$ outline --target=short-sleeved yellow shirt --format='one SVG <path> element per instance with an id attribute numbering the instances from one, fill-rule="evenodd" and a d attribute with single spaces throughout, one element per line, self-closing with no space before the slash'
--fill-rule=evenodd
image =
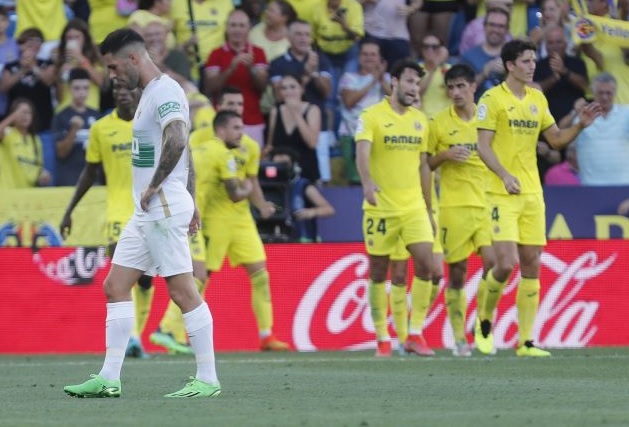
<path id="1" fill-rule="evenodd" d="M 86 162 L 91 163 L 101 163 L 107 182 L 106 188 L 107 196 L 106 221 L 111 222 L 119 221 L 124 225 L 132 215 L 134 210 L 134 204 L 132 192 L 132 173 L 131 156 L 132 134 L 132 120 L 127 121 L 120 118 L 116 110 L 96 121 L 91 127 L 86 152 Z"/>
<path id="2" fill-rule="evenodd" d="M 345 52 L 357 42 L 346 33 L 338 22 L 332 20 L 326 1 L 319 1 L 312 10 L 312 15 L 313 37 L 320 49 L 324 52 L 330 54 L 341 54 Z M 361 37 L 364 36 L 364 30 L 363 13 L 361 5 L 355 0 L 342 0 L 339 9 L 344 9 L 347 24 L 351 30 Z"/>
<path id="3" fill-rule="evenodd" d="M 485 198 L 486 183 L 488 175 L 488 169 L 479 156 L 477 146 L 477 125 L 476 118 L 469 121 L 465 121 L 459 117 L 453 105 L 434 116 L 430 123 L 430 151 L 436 154 L 446 151 L 455 146 L 466 146 L 472 153 L 465 162 L 458 162 L 446 161 L 440 167 L 440 186 L 439 203 L 440 207 L 465 206 L 485 207 L 486 203 Z"/>
<path id="4" fill-rule="evenodd" d="M 392 109 L 389 99 L 385 99 L 364 110 L 358 121 L 355 139 L 359 144 L 367 142 L 372 144 L 369 162 L 371 177 L 381 190 L 376 194 L 377 206 L 372 206 L 365 201 L 362 208 L 366 211 L 378 211 L 382 216 L 395 215 L 419 209 L 425 210 L 426 206 L 422 196 L 420 181 L 420 154 L 427 151 L 429 132 L 429 124 L 425 114 L 414 108 L 408 108 L 402 115 Z"/>
<path id="5" fill-rule="evenodd" d="M 548 108 L 548 103 L 543 93 L 535 88 L 525 87 L 525 96 L 521 99 L 514 95 L 504 82 L 486 91 L 479 101 L 477 111 L 477 128 L 481 130 L 490 130 L 495 132 L 492 144 L 492 148 L 501 164 L 508 172 L 519 180 L 521 193 L 542 193 L 537 164 L 536 149 L 540 133 L 552 126 L 555 121 Z M 496 174 L 488 174 L 488 192 L 507 194 L 501 179 Z"/>

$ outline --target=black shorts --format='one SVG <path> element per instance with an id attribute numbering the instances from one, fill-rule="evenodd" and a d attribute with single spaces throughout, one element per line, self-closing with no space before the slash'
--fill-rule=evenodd
<path id="1" fill-rule="evenodd" d="M 453 13 L 457 13 L 460 7 L 458 1 L 446 0 L 445 1 L 425 0 L 419 11 L 431 14 L 448 12 Z"/>

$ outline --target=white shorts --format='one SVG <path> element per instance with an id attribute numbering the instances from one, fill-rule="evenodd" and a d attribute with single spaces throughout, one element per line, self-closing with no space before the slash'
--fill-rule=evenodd
<path id="1" fill-rule="evenodd" d="M 135 216 L 131 218 L 125 227 L 118 241 L 112 262 L 114 264 L 143 271 L 147 275 L 153 276 L 157 274 L 163 277 L 168 277 L 183 273 L 192 272 L 192 261 L 188 239 L 188 230 L 192 215 L 192 210 L 155 221 L 137 221 Z"/>

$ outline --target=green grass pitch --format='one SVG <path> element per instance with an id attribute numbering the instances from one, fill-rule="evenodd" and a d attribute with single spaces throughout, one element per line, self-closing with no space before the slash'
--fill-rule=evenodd
<path id="1" fill-rule="evenodd" d="M 123 427 L 128 426 L 351 426 L 363 427 L 386 426 L 502 426 L 629 426 L 629 348 L 591 348 L 575 350 L 555 350 L 549 359 L 517 359 L 512 351 L 500 351 L 496 356 L 486 357 L 477 354 L 467 359 L 454 358 L 444 350 L 431 359 L 395 356 L 390 359 L 375 359 L 372 352 L 331 352 L 278 354 L 244 353 L 221 353 L 217 355 L 217 366 L 224 393 L 216 399 L 166 399 L 162 395 L 180 388 L 188 375 L 194 375 L 194 363 L 191 357 L 158 355 L 149 360 L 126 360 L 122 375 L 123 395 L 118 399 L 78 399 L 64 395 L 63 385 L 83 382 L 89 374 L 99 372 L 103 355 L 43 356 L 0 356 L 0 426 L 91 426 Z"/>

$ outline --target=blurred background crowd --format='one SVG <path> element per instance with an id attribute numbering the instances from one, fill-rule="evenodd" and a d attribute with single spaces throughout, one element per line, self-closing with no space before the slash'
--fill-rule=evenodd
<path id="1" fill-rule="evenodd" d="M 91 124 L 113 108 L 111 84 L 99 54 L 98 45 L 110 31 L 127 26 L 143 35 L 154 62 L 182 86 L 189 96 L 192 127 L 210 126 L 218 96 L 236 87 L 243 95 L 245 132 L 260 144 L 266 154 L 276 147 L 289 146 L 297 153 L 302 177 L 321 185 L 360 184 L 354 165 L 355 146 L 353 136 L 359 111 L 379 101 L 390 92 L 388 69 L 398 59 L 411 56 L 422 63 L 427 73 L 420 86 L 421 107 L 428 117 L 449 106 L 443 75 L 453 63 L 466 62 L 476 71 L 477 97 L 503 80 L 505 71 L 499 55 L 502 45 L 512 38 L 529 38 L 537 44 L 539 54 L 534 84 L 547 95 L 551 112 L 560 126 L 569 126 L 587 100 L 597 100 L 605 113 L 564 151 L 557 151 L 541 140 L 538 145 L 539 178 L 547 185 L 629 185 L 629 106 L 629 51 L 616 46 L 598 43 L 575 45 L 570 33 L 571 8 L 567 0 L 18 0 L 0 1 L 0 189 L 40 186 L 74 186 L 85 163 L 85 150 Z M 626 0 L 588 0 L 589 14 L 623 20 L 629 16 Z"/>

